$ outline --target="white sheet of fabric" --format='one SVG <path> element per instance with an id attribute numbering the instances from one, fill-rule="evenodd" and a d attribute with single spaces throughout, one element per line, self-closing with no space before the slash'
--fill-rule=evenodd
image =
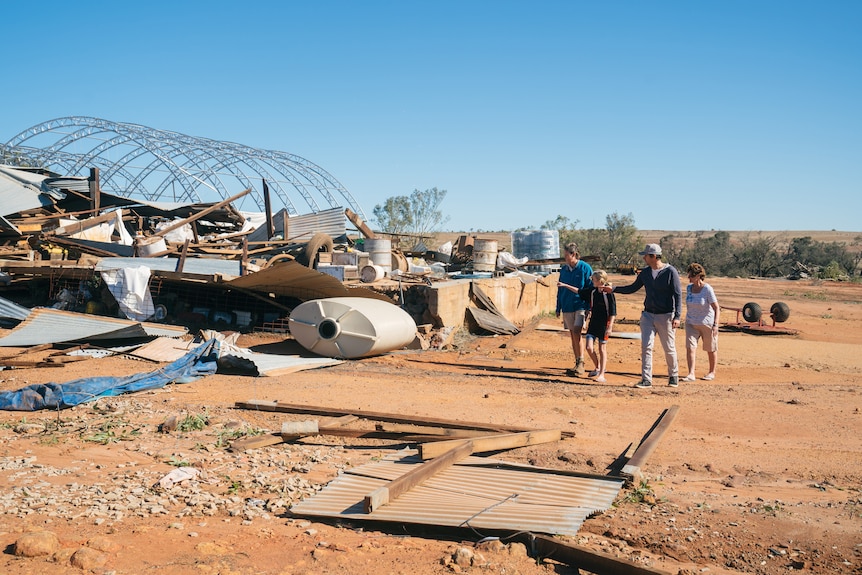
<path id="1" fill-rule="evenodd" d="M 194 233 L 190 224 L 187 223 L 179 227 L 164 234 L 163 237 L 167 242 L 178 244 L 183 244 L 187 239 L 194 242 Z M 163 222 L 156 226 L 157 233 L 165 229 L 176 224 L 177 220 L 167 222 Z"/>
<path id="2" fill-rule="evenodd" d="M 145 321 L 155 313 L 155 308 L 149 288 L 150 268 L 145 266 L 124 268 L 101 271 L 102 278 L 127 318 L 137 321 Z"/>
<path id="3" fill-rule="evenodd" d="M 510 252 L 499 252 L 497 255 L 497 268 L 517 268 L 529 261 L 529 258 L 526 256 L 519 258 L 514 257 Z"/>
<path id="4" fill-rule="evenodd" d="M 243 225 L 240 232 L 248 232 L 256 229 L 266 223 L 266 214 L 262 212 L 250 212 L 240 211 L 240 213 L 244 219 Z"/>
<path id="5" fill-rule="evenodd" d="M 129 246 L 133 245 L 133 239 L 123 223 L 121 217 L 121 210 L 116 210 L 112 219 L 103 223 L 73 234 L 68 235 L 72 238 L 109 243 L 117 243 Z M 78 220 L 66 219 L 60 219 L 60 226 L 71 225 L 79 222 Z M 119 242 L 114 242 L 112 235 L 115 229 L 120 238 Z"/>

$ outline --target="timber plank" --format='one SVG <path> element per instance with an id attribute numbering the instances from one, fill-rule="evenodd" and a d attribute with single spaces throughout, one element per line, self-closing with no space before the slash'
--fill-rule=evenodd
<path id="1" fill-rule="evenodd" d="M 302 413 L 331 416 L 338 415 L 354 415 L 371 420 L 396 423 L 421 424 L 425 425 L 458 429 L 475 429 L 493 432 L 508 432 L 512 433 L 532 431 L 536 430 L 524 427 L 452 420 L 442 418 L 413 416 L 362 410 L 353 410 L 315 406 L 291 404 L 283 402 L 262 400 L 250 400 L 243 402 L 236 402 L 234 406 L 238 408 L 293 413 Z"/>
<path id="2" fill-rule="evenodd" d="M 551 442 L 560 440 L 562 436 L 560 430 L 538 430 L 534 431 L 511 434 L 502 434 L 471 438 L 470 440 L 473 446 L 473 453 L 478 453 L 508 449 Z M 464 440 L 451 440 L 419 445 L 419 451 L 421 459 L 430 459 L 441 456 L 448 450 L 453 448 Z"/>

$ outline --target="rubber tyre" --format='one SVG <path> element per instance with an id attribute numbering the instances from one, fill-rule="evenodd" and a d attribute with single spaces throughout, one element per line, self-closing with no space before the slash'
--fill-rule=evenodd
<path id="1" fill-rule="evenodd" d="M 753 323 L 753 322 L 757 322 L 761 319 L 762 315 L 762 310 L 760 305 L 754 302 L 746 303 L 742 309 L 742 314 L 745 321 Z"/>
<path id="2" fill-rule="evenodd" d="M 317 260 L 317 254 L 322 251 L 325 252 L 333 252 L 333 240 L 328 234 L 322 233 L 315 233 L 307 243 L 304 250 L 304 258 L 306 261 L 306 265 L 310 268 L 314 268 Z"/>
<path id="3" fill-rule="evenodd" d="M 790 315 L 790 311 L 789 307 L 786 303 L 782 302 L 776 302 L 771 306 L 770 310 L 773 320 L 777 323 L 781 323 L 787 321 Z"/>
<path id="4" fill-rule="evenodd" d="M 279 254 L 266 261 L 264 265 L 261 265 L 262 269 L 265 269 L 282 262 L 288 261 L 292 261 L 296 258 L 289 254 Z"/>

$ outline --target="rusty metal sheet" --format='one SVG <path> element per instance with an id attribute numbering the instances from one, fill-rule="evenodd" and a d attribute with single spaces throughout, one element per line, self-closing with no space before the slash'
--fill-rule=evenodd
<path id="1" fill-rule="evenodd" d="M 226 282 L 222 285 L 230 286 L 267 293 L 271 293 L 281 296 L 294 297 L 303 301 L 335 297 L 366 297 L 394 303 L 392 299 L 386 296 L 361 287 L 348 287 L 333 277 L 322 273 L 294 261 L 287 261 Z"/>

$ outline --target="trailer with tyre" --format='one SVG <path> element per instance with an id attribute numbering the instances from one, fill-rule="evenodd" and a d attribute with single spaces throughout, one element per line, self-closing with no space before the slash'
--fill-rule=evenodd
<path id="1" fill-rule="evenodd" d="M 736 322 L 723 324 L 721 328 L 732 331 L 741 331 L 758 335 L 771 335 L 776 334 L 793 335 L 797 334 L 798 330 L 776 325 L 787 321 L 790 316 L 790 308 L 785 302 L 775 302 L 770 308 L 768 314 L 764 313 L 761 305 L 755 302 L 748 302 L 741 308 L 725 307 L 721 308 L 736 312 Z M 771 319 L 771 323 L 767 323 L 764 319 L 765 315 Z"/>

